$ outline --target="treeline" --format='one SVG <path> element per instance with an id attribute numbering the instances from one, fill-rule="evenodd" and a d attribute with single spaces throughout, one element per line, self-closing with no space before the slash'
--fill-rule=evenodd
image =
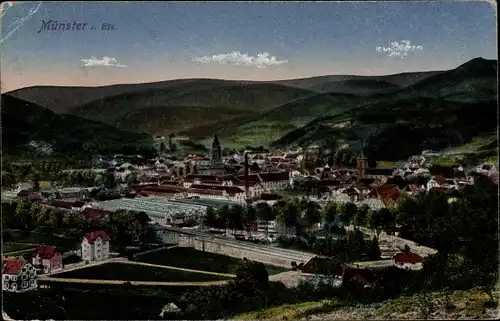
<path id="1" fill-rule="evenodd" d="M 218 211 L 209 210 L 204 222 L 208 226 L 223 229 L 248 229 L 258 219 L 265 221 L 275 220 L 285 228 L 285 234 L 299 236 L 306 240 L 314 225 L 320 222 L 324 223 L 325 230 L 333 235 L 340 225 L 364 226 L 373 229 L 378 233 L 385 231 L 399 231 L 402 237 L 438 250 L 439 271 L 443 273 L 435 282 L 454 278 L 455 273 L 460 275 L 463 282 L 483 284 L 496 280 L 498 272 L 498 187 L 488 176 L 478 175 L 474 185 L 463 187 L 460 198 L 450 199 L 444 194 L 437 192 L 422 193 L 412 197 L 404 197 L 394 207 L 371 210 L 366 206 L 358 206 L 354 203 L 336 204 L 331 202 L 321 208 L 318 203 L 304 199 L 284 200 L 270 206 L 266 203 L 258 203 L 245 209 L 225 207 Z M 330 247 L 319 243 L 315 245 L 309 243 L 308 247 L 321 254 L 320 249 Z M 327 236 L 323 242 L 330 242 Z"/>
<path id="2" fill-rule="evenodd" d="M 145 241 L 147 224 L 150 220 L 149 216 L 143 212 L 139 212 L 120 210 L 111 213 L 100 219 L 85 218 L 81 213 L 44 206 L 36 204 L 30 204 L 22 201 L 8 203 L 2 203 L 2 223 L 3 229 L 20 229 L 26 234 L 33 230 L 42 228 L 49 232 L 59 232 L 68 237 L 78 240 L 87 232 L 102 230 L 106 232 L 111 238 L 113 245 L 130 245 L 139 244 Z M 5 232 L 3 236 L 4 242 L 15 241 L 9 233 Z"/>

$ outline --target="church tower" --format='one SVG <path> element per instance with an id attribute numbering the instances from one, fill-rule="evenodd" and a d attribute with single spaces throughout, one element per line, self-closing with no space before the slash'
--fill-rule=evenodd
<path id="1" fill-rule="evenodd" d="M 214 134 L 214 139 L 212 144 L 211 155 L 211 160 L 212 164 L 214 164 L 222 162 L 222 151 L 221 146 L 218 139 L 217 134 Z"/>
<path id="2" fill-rule="evenodd" d="M 366 169 L 368 166 L 368 161 L 364 154 L 362 149 L 361 152 L 357 159 L 356 175 L 357 181 L 358 181 L 364 178 L 364 174 Z"/>

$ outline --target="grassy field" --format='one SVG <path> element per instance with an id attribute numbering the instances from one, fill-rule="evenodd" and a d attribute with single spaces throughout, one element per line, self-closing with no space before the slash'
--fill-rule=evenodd
<path id="1" fill-rule="evenodd" d="M 491 145 L 496 143 L 497 141 L 497 134 L 489 136 L 479 137 L 474 138 L 471 142 L 457 147 L 451 148 L 447 151 L 454 153 L 465 153 L 476 152 L 482 150 L 487 147 L 491 147 Z"/>
<path id="2" fill-rule="evenodd" d="M 458 319 L 491 318 L 497 316 L 498 310 L 491 305 L 493 303 L 487 294 L 477 289 L 466 291 L 459 291 L 451 292 L 448 296 L 443 292 L 428 293 L 428 301 L 424 300 L 419 295 L 405 296 L 392 300 L 388 300 L 380 303 L 364 305 L 347 306 L 338 301 L 307 302 L 296 304 L 285 305 L 238 315 L 232 319 L 245 320 L 298 320 L 302 319 L 325 320 L 360 320 L 391 319 L 395 320 L 426 319 Z"/>
<path id="3" fill-rule="evenodd" d="M 242 263 L 242 260 L 222 255 L 199 251 L 191 248 L 171 248 L 173 249 L 164 250 L 143 255 L 138 258 L 138 261 L 155 264 L 162 265 L 213 272 L 231 274 L 235 274 L 238 265 Z M 266 267 L 270 275 L 271 275 L 283 272 L 288 270 L 278 267 L 266 265 Z"/>
<path id="4" fill-rule="evenodd" d="M 25 243 L 30 244 L 40 244 L 53 245 L 58 247 L 60 251 L 64 252 L 69 249 L 74 249 L 81 240 L 77 240 L 72 238 L 61 235 L 56 231 L 42 230 L 25 231 L 14 229 L 5 229 L 4 233 L 7 232 L 12 236 L 13 243 L 21 244 Z"/>
<path id="5" fill-rule="evenodd" d="M 171 302 L 176 303 L 182 294 L 190 288 L 186 287 L 166 287 L 156 288 L 152 287 L 144 288 L 134 287 L 130 289 L 123 287 L 112 287 L 101 285 L 95 285 L 91 288 L 65 284 L 58 286 L 54 285 L 49 289 L 41 289 L 20 294 L 8 292 L 3 292 L 3 309 L 13 320 L 44 320 L 49 319 L 66 320 L 159 320 L 159 314 L 163 306 Z"/>
<path id="6" fill-rule="evenodd" d="M 32 244 L 14 243 L 3 243 L 2 246 L 2 252 L 3 254 L 7 254 L 12 252 L 25 251 L 23 250 L 33 249 L 33 251 L 36 247 L 37 246 Z"/>
<path id="7" fill-rule="evenodd" d="M 380 161 L 378 162 L 377 163 L 377 168 L 384 168 L 388 169 L 391 168 L 395 168 L 398 162 L 390 161 Z"/>
<path id="8" fill-rule="evenodd" d="M 88 279 L 111 280 L 147 281 L 168 282 L 198 282 L 211 281 L 226 280 L 231 278 L 222 276 L 191 272 L 144 266 L 130 264 L 116 263 L 107 263 L 97 266 L 79 269 L 54 275 L 57 278 L 73 278 Z"/>

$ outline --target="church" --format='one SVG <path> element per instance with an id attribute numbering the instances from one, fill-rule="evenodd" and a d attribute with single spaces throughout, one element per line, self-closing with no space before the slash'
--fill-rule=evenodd
<path id="1" fill-rule="evenodd" d="M 212 144 L 210 156 L 210 164 L 203 166 L 198 165 L 197 170 L 198 174 L 214 175 L 218 175 L 225 174 L 225 170 L 224 165 L 222 159 L 222 149 L 217 135 L 215 132 L 214 137 Z"/>

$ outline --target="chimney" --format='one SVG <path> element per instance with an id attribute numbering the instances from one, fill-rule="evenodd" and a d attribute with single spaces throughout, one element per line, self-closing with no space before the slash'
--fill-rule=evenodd
<path id="1" fill-rule="evenodd" d="M 248 153 L 245 153 L 245 165 L 244 163 L 245 169 L 245 189 L 246 197 L 248 200 L 249 196 L 249 190 L 248 173 Z"/>

